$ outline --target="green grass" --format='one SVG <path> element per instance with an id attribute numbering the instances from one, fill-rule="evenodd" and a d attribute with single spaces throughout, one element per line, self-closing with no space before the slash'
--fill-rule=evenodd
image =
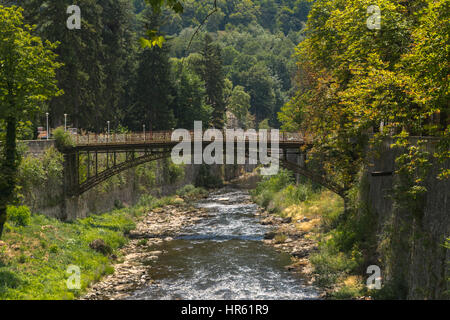
<path id="1" fill-rule="evenodd" d="M 178 190 L 176 194 L 180 197 L 198 199 L 196 198 L 204 197 L 208 195 L 208 191 L 205 189 L 201 187 L 196 187 L 190 184 L 185 186 Z"/>
<path id="2" fill-rule="evenodd" d="M 368 292 L 362 282 L 364 272 L 361 267 L 364 263 L 362 252 L 371 250 L 370 245 L 377 242 L 371 237 L 374 224 L 373 216 L 359 204 L 358 210 L 352 210 L 350 217 L 346 222 L 341 222 L 339 218 L 343 212 L 343 202 L 341 198 L 331 192 L 318 187 L 305 181 L 295 186 L 292 174 L 285 170 L 280 170 L 279 174 L 263 179 L 252 192 L 253 200 L 270 212 L 284 217 L 289 216 L 294 221 L 300 221 L 305 217 L 310 219 L 296 225 L 299 230 L 306 232 L 308 236 L 318 241 L 318 251 L 310 255 L 310 261 L 314 268 L 315 278 L 315 284 L 322 288 L 328 289 L 332 298 L 341 299 L 349 299 L 362 296 Z M 278 235 L 276 243 L 284 243 L 283 235 Z M 357 197 L 357 191 L 353 190 L 355 200 Z M 353 203 L 357 203 L 356 199 Z"/>
<path id="3" fill-rule="evenodd" d="M 140 216 L 152 209 L 170 204 L 175 204 L 181 201 L 175 197 L 165 197 L 160 199 L 144 195 L 136 206 L 128 208 L 118 209 L 106 214 L 92 216 L 72 222 L 64 222 L 38 214 L 32 214 L 28 225 L 22 226 L 13 221 L 7 223 L 0 247 L 0 300 L 9 299 L 57 299 L 74 299 L 85 293 L 89 284 L 100 280 L 102 276 L 113 273 L 112 259 L 91 249 L 89 245 L 93 240 L 102 239 L 117 254 L 116 250 L 126 244 L 128 240 L 125 234 L 135 227 L 135 223 Z M 81 290 L 68 290 L 67 281 L 71 274 L 66 272 L 69 265 L 77 265 L 81 271 Z"/>

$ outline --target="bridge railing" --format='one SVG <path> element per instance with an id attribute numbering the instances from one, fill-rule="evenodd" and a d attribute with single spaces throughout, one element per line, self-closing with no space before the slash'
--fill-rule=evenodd
<path id="1" fill-rule="evenodd" d="M 148 132 L 137 133 L 107 134 L 102 134 L 90 133 L 76 136 L 76 145 L 82 145 L 106 144 L 149 143 L 163 143 L 172 142 L 171 135 L 172 137 L 172 131 L 150 131 Z M 291 132 L 279 131 L 279 141 L 285 143 L 294 142 L 302 142 L 307 143 L 312 141 L 312 137 L 311 135 L 298 132 Z M 222 137 L 217 140 L 226 140 L 226 135 L 222 130 Z M 194 141 L 194 131 L 190 131 L 191 140 Z M 270 130 L 268 130 L 267 138 L 270 143 Z M 259 136 L 256 134 L 255 139 Z"/>

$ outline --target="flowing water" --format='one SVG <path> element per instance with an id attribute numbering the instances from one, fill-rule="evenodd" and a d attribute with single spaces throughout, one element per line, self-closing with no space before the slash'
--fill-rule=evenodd
<path id="1" fill-rule="evenodd" d="M 211 195 L 206 199 L 198 203 L 198 207 L 206 208 L 211 216 L 192 226 L 185 228 L 175 240 L 163 243 L 151 250 L 163 250 L 167 252 L 151 265 L 151 275 L 155 283 L 132 294 L 129 299 L 292 299 L 317 299 L 317 293 L 312 287 L 305 285 L 301 278 L 284 268 L 291 263 L 289 254 L 280 253 L 271 247 L 263 244 L 262 240 L 269 227 L 259 224 L 255 215 L 256 205 L 250 202 L 249 194 L 243 191 L 227 189 Z"/>

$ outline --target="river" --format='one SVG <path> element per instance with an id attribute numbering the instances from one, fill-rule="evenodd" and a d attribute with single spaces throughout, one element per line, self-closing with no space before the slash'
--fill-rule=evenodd
<path id="1" fill-rule="evenodd" d="M 138 300 L 209 299 L 315 299 L 319 296 L 314 288 L 306 285 L 298 275 L 288 271 L 285 267 L 291 263 L 290 256 L 264 244 L 261 240 L 270 227 L 259 224 L 255 215 L 257 206 L 251 202 L 248 192 L 234 189 L 224 189 L 210 195 L 207 199 L 200 201 L 196 205 L 207 209 L 211 217 L 202 220 L 197 224 L 183 229 L 178 237 L 171 241 L 166 241 L 151 249 L 165 252 L 150 265 L 150 276 L 156 281 L 151 285 L 133 292 L 128 298 Z"/>

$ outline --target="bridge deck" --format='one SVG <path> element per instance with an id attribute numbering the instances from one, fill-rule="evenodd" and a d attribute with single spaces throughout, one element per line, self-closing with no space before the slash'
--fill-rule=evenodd
<path id="1" fill-rule="evenodd" d="M 142 133 L 120 134 L 97 134 L 77 135 L 75 148 L 78 150 L 121 150 L 134 149 L 163 148 L 172 147 L 180 142 L 172 140 L 172 131 L 164 131 L 162 132 L 150 132 Z M 284 132 L 279 132 L 279 148 L 296 148 L 311 143 L 311 137 L 300 133 Z M 212 142 L 196 138 L 193 131 L 190 132 L 191 143 L 200 142 L 204 145 L 210 144 Z M 245 135 L 245 143 L 254 142 L 259 142 L 259 137 L 256 135 Z M 216 141 L 222 141 L 226 144 L 227 140 L 223 133 L 222 137 L 218 137 Z M 270 131 L 267 136 L 267 144 L 271 146 Z"/>

